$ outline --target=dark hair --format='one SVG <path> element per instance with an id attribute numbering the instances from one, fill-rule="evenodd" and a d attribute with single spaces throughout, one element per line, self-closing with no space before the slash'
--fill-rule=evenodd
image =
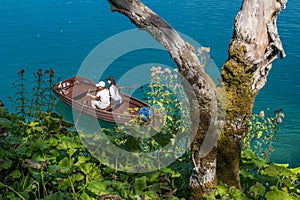
<path id="1" fill-rule="evenodd" d="M 105 79 L 108 81 L 108 80 L 111 81 L 111 84 L 109 84 L 109 88 L 108 86 L 109 89 L 111 85 L 114 85 L 115 85 L 119 93 L 120 93 L 120 89 L 117 85 L 115 80 L 113 76 L 109 76 Z"/>
<path id="2" fill-rule="evenodd" d="M 113 85 L 116 85 L 116 82 L 113 76 L 107 76 L 109 77 L 105 79 L 111 81 L 112 86 Z"/>

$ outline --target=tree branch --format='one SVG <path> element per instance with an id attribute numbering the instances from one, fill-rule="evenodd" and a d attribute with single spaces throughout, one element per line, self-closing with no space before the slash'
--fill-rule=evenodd
<path id="1" fill-rule="evenodd" d="M 193 187 L 202 188 L 199 190 L 206 192 L 208 188 L 213 188 L 216 183 L 216 147 L 210 152 L 208 152 L 210 155 L 203 158 L 203 154 L 201 147 L 207 132 L 211 124 L 217 124 L 217 97 L 214 83 L 206 73 L 203 68 L 202 64 L 198 58 L 195 50 L 193 46 L 183 40 L 177 32 L 164 20 L 145 5 L 138 0 L 107 0 L 111 5 L 111 10 L 116 11 L 126 16 L 139 28 L 146 31 L 156 39 L 160 43 L 163 45 L 177 65 L 181 74 L 183 75 L 192 87 L 197 97 L 196 101 L 193 99 L 189 99 L 191 108 L 190 115 L 193 116 L 200 116 L 201 121 L 196 125 L 191 125 L 198 129 L 193 141 L 191 149 L 195 168 L 198 172 L 191 177 L 191 182 Z M 210 130 L 213 136 L 219 132 L 215 130 L 218 126 L 214 126 L 214 130 Z M 197 111 L 196 107 L 200 107 L 199 112 L 195 113 Z M 199 169 L 203 169 L 200 174 Z M 213 137 L 217 139 L 217 135 Z"/>
<path id="2" fill-rule="evenodd" d="M 126 16 L 139 28 L 146 31 L 150 34 L 169 51 L 170 55 L 176 63 L 182 73 L 190 80 L 195 80 L 199 78 L 197 88 L 206 91 L 201 91 L 202 94 L 210 94 L 211 87 L 209 81 L 207 81 L 208 78 L 202 67 L 202 65 L 197 56 L 194 48 L 189 43 L 185 42 L 175 30 L 169 24 L 150 9 L 144 4 L 137 0 L 107 0 L 111 5 L 111 10 L 116 11 Z"/>

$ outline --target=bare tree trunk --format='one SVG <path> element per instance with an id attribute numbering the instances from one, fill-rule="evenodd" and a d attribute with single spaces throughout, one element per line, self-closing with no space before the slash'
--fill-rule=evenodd
<path id="1" fill-rule="evenodd" d="M 223 66 L 222 75 L 227 95 L 227 108 L 226 121 L 223 120 L 225 126 L 219 139 L 218 146 L 213 148 L 205 157 L 201 157 L 201 146 L 210 125 L 211 121 L 216 120 L 217 105 L 216 104 L 216 91 L 212 82 L 203 69 L 193 47 L 182 39 L 170 25 L 146 6 L 138 0 L 107 0 L 111 5 L 111 10 L 116 11 L 125 15 L 139 28 L 148 32 L 169 51 L 170 55 L 177 64 L 181 74 L 185 77 L 193 88 L 197 96 L 197 104 L 199 104 L 200 116 L 201 120 L 198 127 L 197 133 L 191 146 L 192 155 L 195 168 L 191 178 L 191 185 L 193 189 L 192 199 L 200 199 L 204 192 L 209 192 L 211 188 L 215 187 L 217 183 L 217 173 L 220 180 L 233 186 L 240 187 L 239 174 L 239 166 L 241 147 L 241 143 L 247 131 L 247 125 L 249 117 L 251 113 L 255 97 L 258 92 L 264 85 L 273 60 L 277 58 L 278 52 L 281 52 L 282 58 L 285 55 L 277 32 L 276 23 L 276 19 L 281 9 L 285 7 L 286 0 L 244 0 L 240 11 L 236 18 L 235 25 L 235 29 L 229 49 L 229 57 L 227 61 Z M 219 136 L 216 130 L 214 138 Z M 190 103 L 195 106 L 195 101 Z"/>
<path id="2" fill-rule="evenodd" d="M 201 144 L 202 144 L 209 127 L 217 118 L 217 102 L 216 93 L 213 82 L 210 78 L 204 71 L 202 64 L 199 60 L 193 47 L 182 39 L 176 31 L 165 21 L 159 16 L 138 0 L 107 0 L 110 2 L 112 11 L 116 11 L 125 15 L 139 28 L 148 32 L 169 51 L 170 55 L 176 63 L 180 72 L 186 79 L 192 87 L 197 97 L 196 101 L 190 98 L 190 105 L 199 106 L 200 113 L 191 113 L 191 115 L 200 115 L 201 123 L 193 126 L 194 127 L 198 127 L 198 129 L 191 146 L 193 152 L 193 160 L 195 167 L 193 174 L 191 177 L 191 185 L 195 190 L 194 195 L 202 197 L 202 192 L 206 192 L 211 188 L 215 187 L 217 182 L 216 175 L 216 147 L 205 157 L 201 156 Z M 214 137 L 218 137 L 217 131 L 213 131 L 215 135 Z"/>
<path id="3" fill-rule="evenodd" d="M 229 57 L 222 69 L 222 75 L 227 97 L 227 112 L 224 130 L 219 139 L 218 146 L 218 153 L 217 166 L 219 179 L 228 184 L 240 188 L 239 169 L 239 165 L 242 140 L 247 133 L 249 116 L 251 115 L 254 102 L 256 96 L 260 90 L 266 83 L 268 74 L 271 68 L 273 62 L 278 56 L 279 52 L 282 59 L 285 55 L 277 30 L 276 22 L 277 17 L 281 10 L 285 8 L 287 0 L 244 0 L 241 8 L 235 19 L 235 25 L 233 34 L 229 49 Z"/>

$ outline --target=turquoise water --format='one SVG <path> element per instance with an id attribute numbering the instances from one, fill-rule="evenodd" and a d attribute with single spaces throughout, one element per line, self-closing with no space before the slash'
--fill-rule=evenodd
<path id="1" fill-rule="evenodd" d="M 0 65 L 1 69 L 0 78 L 0 98 L 9 107 L 13 107 L 7 98 L 14 93 L 10 90 L 12 81 L 16 79 L 16 74 L 21 68 L 25 68 L 30 82 L 31 73 L 39 68 L 46 69 L 53 68 L 58 76 L 65 78 L 75 75 L 81 64 L 90 51 L 96 47 L 99 43 L 116 34 L 134 27 L 127 18 L 117 13 L 111 13 L 107 1 L 69 0 L 52 1 L 48 0 L 40 1 L 35 0 L 19 1 L 7 0 L 0 2 Z M 299 116 L 300 108 L 300 60 L 300 44 L 299 40 L 300 34 L 299 27 L 300 1 L 292 0 L 287 5 L 287 9 L 281 13 L 278 19 L 278 28 L 287 56 L 283 61 L 278 60 L 274 62 L 273 68 L 268 78 L 268 82 L 256 99 L 254 111 L 258 112 L 263 109 L 272 111 L 279 108 L 283 108 L 285 116 L 279 136 L 281 140 L 276 146 L 276 150 L 271 159 L 277 162 L 289 163 L 293 166 L 299 166 L 300 136 L 299 138 L 300 122 Z M 185 1 L 179 0 L 160 1 L 156 0 L 146 0 L 145 3 L 170 23 L 176 30 L 189 36 L 202 45 L 211 47 L 211 54 L 217 66 L 221 66 L 227 57 L 227 49 L 232 32 L 234 18 L 240 7 L 242 1 L 194 0 Z M 119 76 L 131 67 L 143 63 L 162 63 L 170 65 L 174 65 L 168 54 L 161 52 L 141 51 L 114 62 L 107 73 Z"/>

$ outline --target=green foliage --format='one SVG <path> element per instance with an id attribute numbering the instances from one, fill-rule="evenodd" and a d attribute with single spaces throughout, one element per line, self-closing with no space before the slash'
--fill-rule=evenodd
<path id="1" fill-rule="evenodd" d="M 59 199 L 98 199 L 102 198 L 121 199 L 187 199 L 190 193 L 189 182 L 189 177 L 193 167 L 190 161 L 190 155 L 188 151 L 169 166 L 150 173 L 129 173 L 118 171 L 104 165 L 92 156 L 82 143 L 84 139 L 96 139 L 91 133 L 90 138 L 82 138 L 73 129 L 73 125 L 63 120 L 61 116 L 51 112 L 54 100 L 47 88 L 51 88 L 53 77 L 49 76 L 48 84 L 40 79 L 45 78 L 39 70 L 36 75 L 38 81 L 33 93 L 45 96 L 45 98 L 34 95 L 29 99 L 25 84 L 24 70 L 19 72 L 20 80 L 14 85 L 18 88 L 15 96 L 16 114 L 10 114 L 4 107 L 0 107 L 0 199 L 6 200 L 11 199 L 42 199 L 46 200 Z M 263 158 L 268 158 L 270 147 L 277 138 L 278 123 L 282 121 L 283 116 L 282 112 L 277 112 L 273 118 L 260 117 L 254 115 L 249 127 L 250 134 L 255 134 L 246 139 L 248 146 L 242 153 L 240 171 L 242 191 L 221 183 L 210 194 L 204 197 L 207 199 L 299 199 L 299 178 L 300 168 L 289 169 L 287 164 L 276 164 L 267 161 Z M 104 130 L 109 140 L 120 147 L 131 151 L 146 152 L 157 150 L 171 142 L 177 132 L 188 130 L 189 124 L 189 118 L 185 118 L 189 110 L 182 106 L 186 98 L 178 98 L 177 93 L 181 94 L 182 90 L 174 80 L 176 76 L 168 71 L 163 71 L 171 76 L 161 78 L 162 73 L 159 68 L 155 68 L 152 83 L 148 94 L 150 103 L 157 112 L 164 114 L 159 126 L 139 121 L 123 126 L 119 126 L 115 129 L 108 129 Z M 131 135 L 134 131 L 137 134 L 144 134 L 145 138 L 137 139 Z M 263 143 L 264 148 L 254 148 L 258 141 Z M 132 125 L 135 123 L 143 123 L 147 128 Z M 152 131 L 156 132 L 162 130 L 157 134 L 151 137 Z M 248 148 L 253 146 L 254 152 Z M 45 105 L 44 109 L 38 108 Z M 37 110 L 32 114 L 33 109 Z"/>
<path id="2" fill-rule="evenodd" d="M 123 172 L 119 172 L 103 165 L 99 161 L 92 157 L 82 144 L 78 133 L 72 130 L 72 124 L 66 122 L 58 115 L 51 113 L 43 113 L 40 118 L 26 123 L 20 118 L 14 115 L 8 114 L 4 108 L 0 106 L 0 149 L 1 160 L 0 165 L 0 199 L 96 199 L 102 196 L 112 195 L 124 199 L 160 199 L 163 197 L 171 199 L 178 199 L 175 195 L 176 189 L 175 182 L 179 182 L 181 175 L 177 170 L 184 170 L 186 166 L 176 165 L 176 170 L 169 167 L 156 172 L 139 174 L 131 174 Z"/>
<path id="3" fill-rule="evenodd" d="M 101 129 L 109 139 L 114 145 L 128 152 L 143 153 L 143 155 L 148 154 L 144 160 L 136 155 L 136 162 L 140 163 L 147 163 L 149 169 L 160 169 L 163 158 L 169 157 L 165 160 L 176 160 L 179 155 L 189 156 L 189 154 L 183 154 L 188 151 L 190 140 L 190 123 L 189 104 L 188 99 L 185 94 L 179 78 L 178 72 L 175 70 L 171 71 L 168 67 L 163 72 L 160 67 L 153 67 L 152 70 L 151 82 L 148 88 L 145 92 L 148 104 L 151 106 L 152 113 L 152 119 L 146 122 L 138 118 L 133 119 L 131 122 L 123 125 L 119 124 L 112 129 Z M 99 155 L 99 149 L 97 146 L 105 147 L 106 148 L 101 148 L 101 158 L 106 157 L 107 163 L 116 163 L 114 168 L 119 169 L 119 164 L 115 159 L 119 155 L 115 155 L 113 150 L 107 148 L 105 142 L 101 142 L 105 140 L 99 133 L 92 134 L 82 134 L 81 136 L 86 144 L 95 147 L 90 148 L 94 156 L 95 155 Z M 135 166 L 126 166 L 120 166 L 121 168 L 128 167 L 133 170 Z M 128 111 L 131 112 L 136 112 L 135 107 Z M 95 144 L 94 140 L 98 141 L 102 144 Z"/>
<path id="4" fill-rule="evenodd" d="M 274 116 L 270 117 L 266 117 L 264 112 L 262 111 L 258 114 L 253 114 L 249 123 L 249 132 L 244 141 L 244 149 L 242 152 L 240 167 L 240 174 L 242 189 L 241 191 L 233 187 L 229 187 L 222 183 L 220 183 L 216 189 L 212 191 L 211 195 L 206 195 L 206 199 L 265 199 L 269 200 L 278 199 L 300 199 L 299 181 L 300 167 L 292 169 L 288 168 L 288 164 L 278 164 L 270 162 L 269 157 L 270 153 L 274 151 L 273 143 L 279 139 L 277 135 L 279 128 L 279 124 L 283 121 L 284 115 L 281 109 L 274 111 Z"/>
<path id="5" fill-rule="evenodd" d="M 241 170 L 240 173 L 242 188 L 242 190 L 227 186 L 222 183 L 221 182 L 218 186 L 210 195 L 206 195 L 206 199 L 258 199 L 275 200 L 273 199 L 295 200 L 300 198 L 299 181 L 300 167 L 294 169 L 288 168 L 288 164 L 281 164 L 271 163 L 261 158 L 257 157 L 253 151 L 249 149 L 245 149 L 247 150 L 242 151 L 242 155 L 240 167 Z"/>
<path id="6" fill-rule="evenodd" d="M 227 200 L 233 200 L 231 199 L 238 200 L 244 200 L 248 199 L 244 193 L 240 190 L 237 189 L 233 187 L 229 187 L 223 183 L 221 181 L 216 188 L 209 194 L 204 194 L 205 199 L 208 200 L 214 200 L 218 199 Z"/>
<path id="7" fill-rule="evenodd" d="M 279 128 L 279 124 L 283 121 L 284 117 L 284 113 L 283 115 L 282 109 L 280 109 L 275 111 L 274 112 L 273 116 L 269 117 L 265 115 L 264 111 L 261 111 L 260 114 L 253 114 L 250 119 L 249 123 L 248 132 L 247 136 L 244 139 L 244 149 L 248 149 L 250 148 L 254 150 L 256 156 L 269 160 L 270 158 L 270 154 L 275 151 L 273 146 L 274 142 L 278 141 L 279 139 L 277 135 Z"/>
<path id="8" fill-rule="evenodd" d="M 251 198 L 258 199 L 260 198 L 273 199 L 278 195 L 278 197 L 282 196 L 282 197 L 286 196 L 286 198 L 277 198 L 280 199 L 299 199 L 299 181 L 300 167 L 292 169 L 288 168 L 288 164 L 278 164 L 267 161 L 261 158 L 256 157 L 253 151 L 249 149 L 242 151 L 241 168 L 241 173 L 240 171 L 241 179 L 246 195 Z"/>

